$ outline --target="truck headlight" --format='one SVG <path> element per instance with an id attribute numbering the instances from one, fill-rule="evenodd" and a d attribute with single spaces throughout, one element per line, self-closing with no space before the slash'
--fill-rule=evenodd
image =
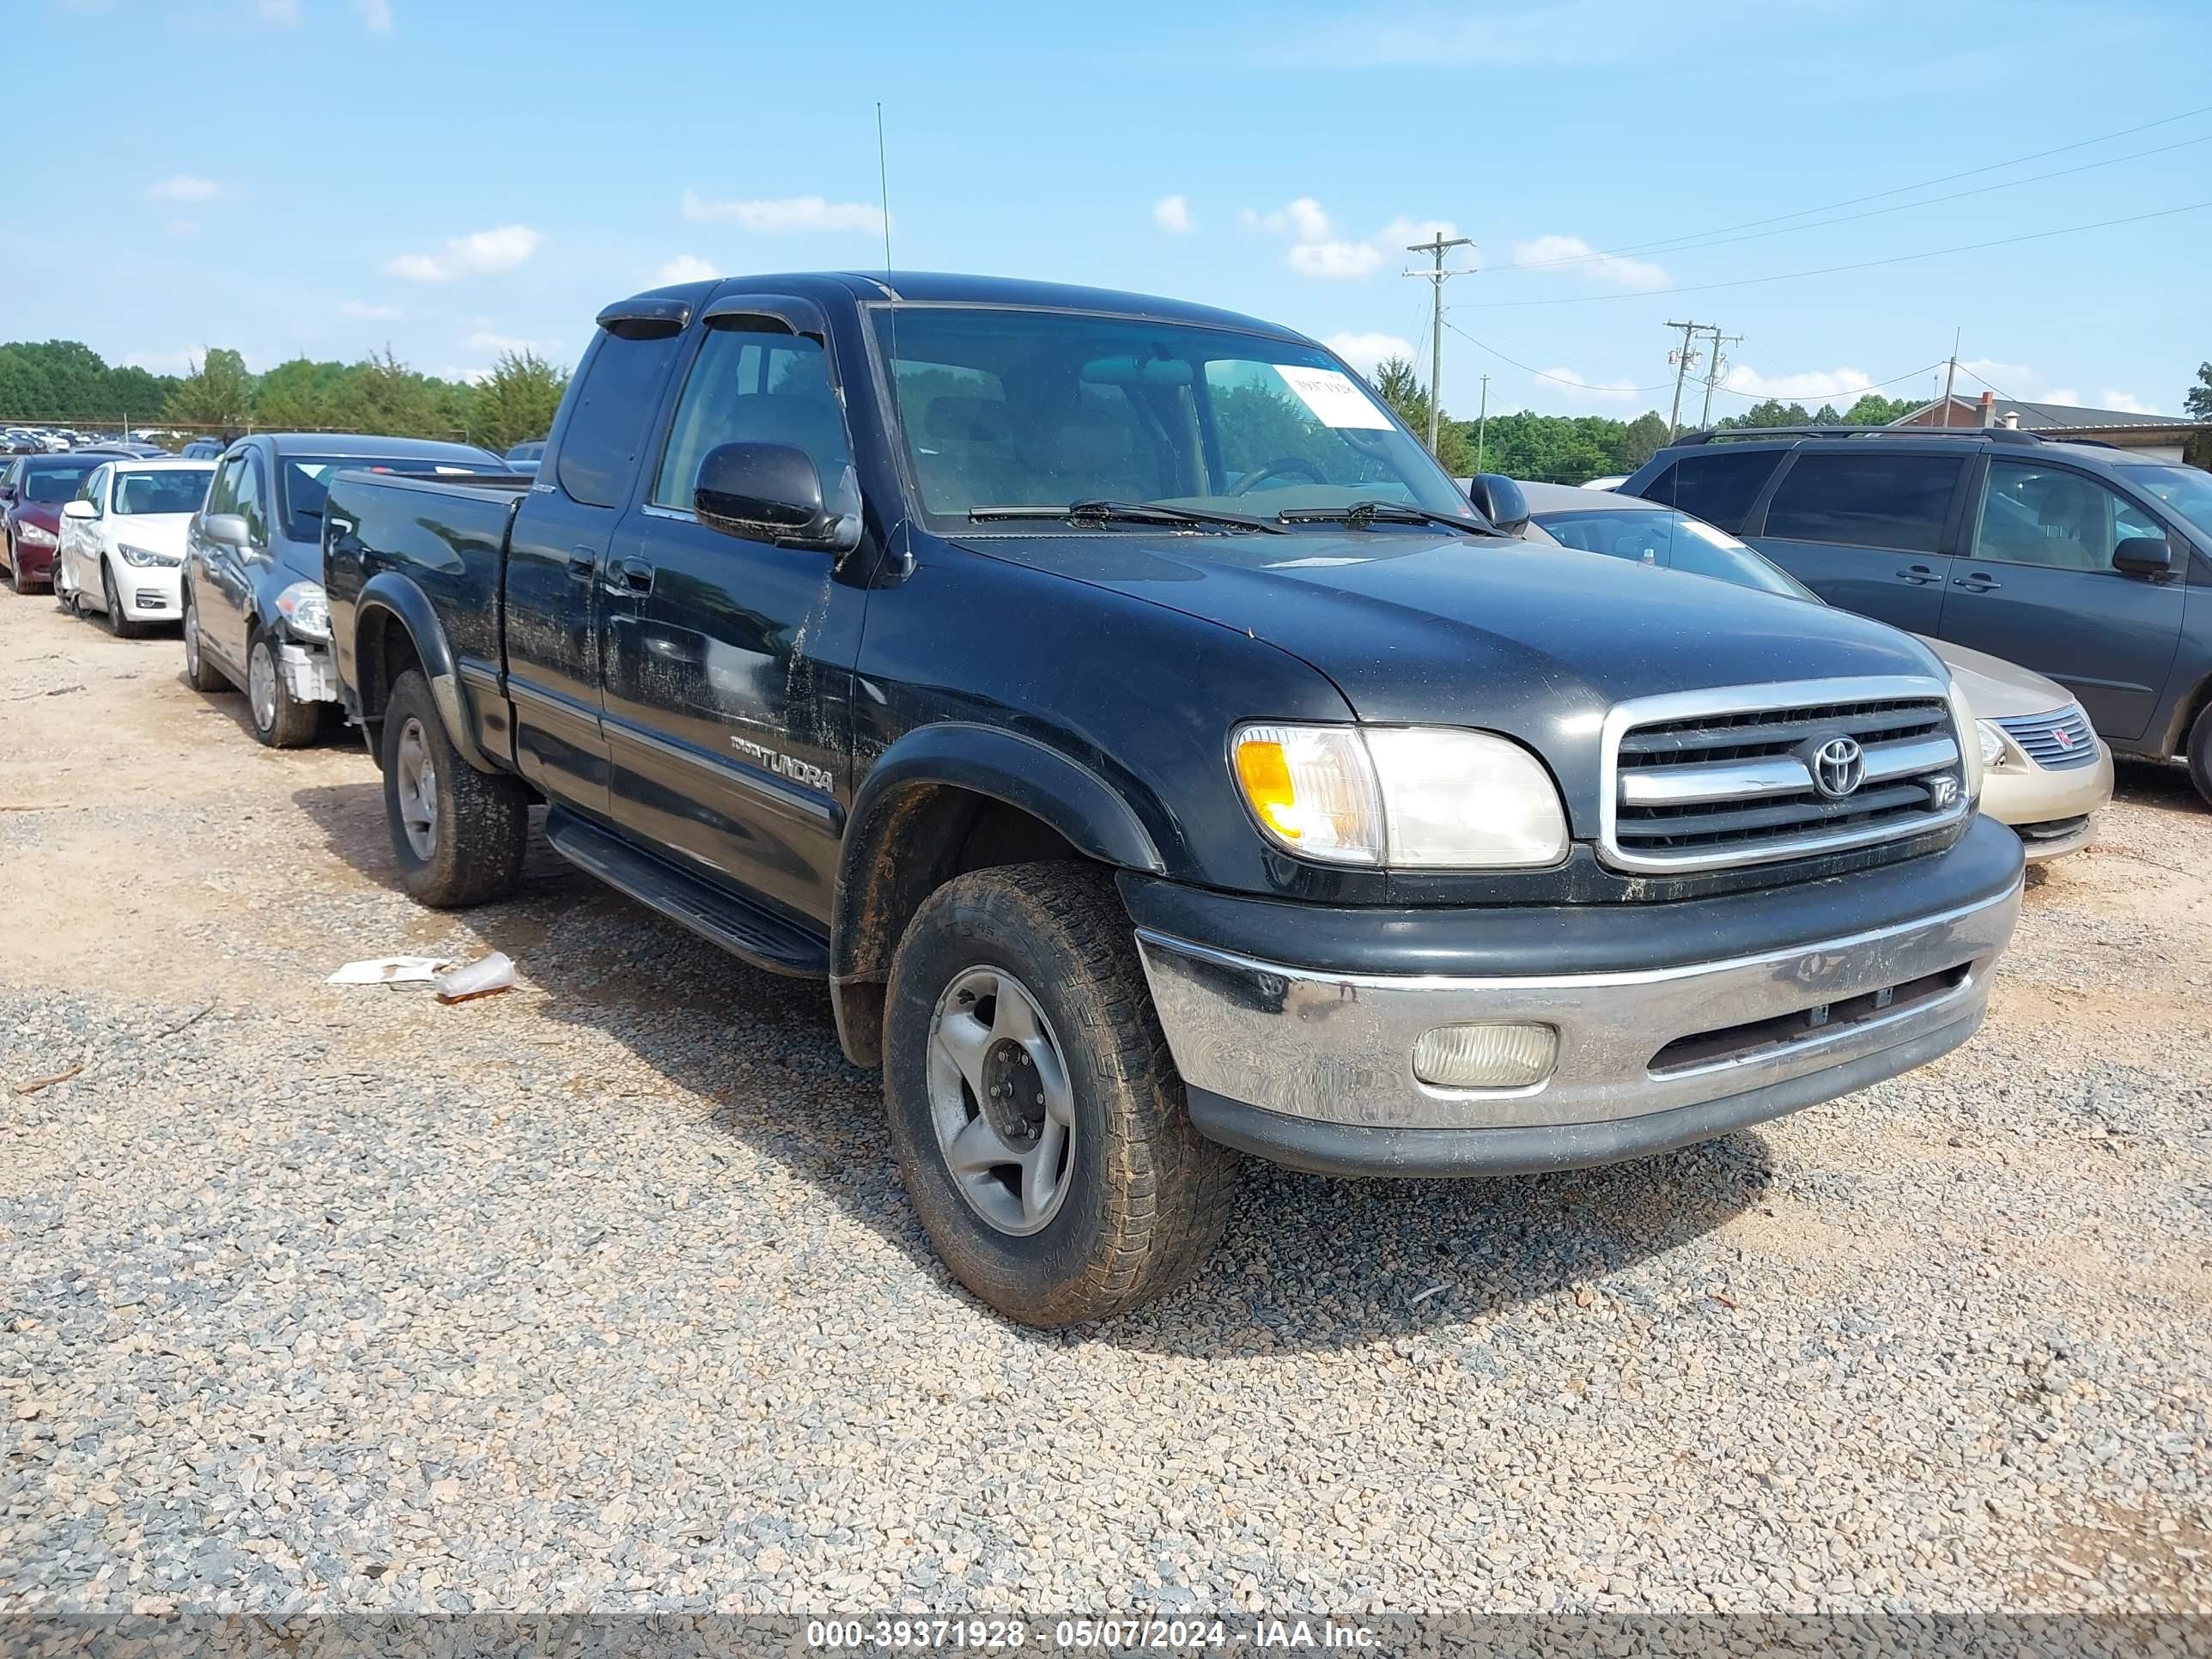
<path id="1" fill-rule="evenodd" d="M 331 636 L 326 593 L 319 584 L 307 580 L 291 584 L 277 596 L 274 605 L 295 635 L 313 641 L 328 641 Z"/>
<path id="2" fill-rule="evenodd" d="M 35 524 L 25 522 L 19 524 L 15 538 L 24 545 L 37 548 L 52 548 L 58 545 L 57 535 Z"/>
<path id="3" fill-rule="evenodd" d="M 1984 744 L 1979 723 L 1962 688 L 1954 678 L 1949 681 L 1947 693 L 1954 726 L 1954 734 L 1961 756 L 1961 766 L 1968 805 L 1978 802 L 1981 793 L 1985 766 Z"/>
<path id="4" fill-rule="evenodd" d="M 1231 748 L 1237 781 L 1264 834 L 1287 850 L 1322 862 L 1408 868 L 1502 868 L 1550 865 L 1565 856 L 1570 841 L 1564 806 L 1547 772 L 1532 753 L 1510 739 L 1491 733 L 1447 728 L 1252 725 L 1235 732 Z"/>
<path id="5" fill-rule="evenodd" d="M 118 543 L 116 550 L 127 565 L 142 568 L 179 567 L 182 563 L 181 557 Z"/>

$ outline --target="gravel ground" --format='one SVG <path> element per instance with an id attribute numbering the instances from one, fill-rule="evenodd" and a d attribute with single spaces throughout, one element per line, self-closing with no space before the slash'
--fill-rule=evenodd
<path id="1" fill-rule="evenodd" d="M 349 742 L 279 755 L 252 743 L 236 698 L 189 692 L 174 639 L 120 643 L 34 599 L 0 602 L 0 1608 L 1152 1608 L 2183 1609 L 2212 1603 L 2206 1416 L 2212 1378 L 2212 819 L 2172 772 L 2130 768 L 2099 845 L 2033 890 L 1984 1035 L 1938 1066 L 1745 1134 L 1645 1163 L 1551 1179 L 1462 1183 L 1342 1183 L 1249 1165 L 1228 1245 L 1194 1288 L 1101 1333 L 1043 1336 L 1003 1324 L 954 1287 L 930 1255 L 886 1161 L 875 1079 L 842 1064 L 819 989 L 755 974 L 538 853 L 519 901 L 457 918 L 417 910 L 393 886 L 375 772 Z M 342 961 L 402 950 L 472 957 L 494 947 L 520 964 L 517 992 L 448 1009 L 418 988 L 340 989 L 320 982 Z"/>

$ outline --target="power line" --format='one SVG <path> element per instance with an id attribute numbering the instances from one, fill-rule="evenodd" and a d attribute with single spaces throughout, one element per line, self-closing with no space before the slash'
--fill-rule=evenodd
<path id="1" fill-rule="evenodd" d="M 1490 267 L 1493 270 L 1525 270 L 1549 269 L 1623 258 L 1634 252 L 1674 253 L 1733 244 L 1804 230 L 1826 228 L 2057 179 L 2212 142 L 2212 133 L 2172 143 L 2077 166 L 1857 213 L 1731 236 L 1713 236 L 1709 240 L 1681 241 L 1670 246 L 1566 256 L 1553 259 L 1506 263 Z"/>
<path id="2" fill-rule="evenodd" d="M 1439 228 L 1427 242 L 1408 246 L 1407 251 L 1431 254 L 1434 265 L 1431 271 L 1410 271 L 1402 274 L 1420 276 L 1431 282 L 1431 371 L 1429 391 L 1428 447 L 1433 455 L 1438 446 L 1441 414 L 1441 331 L 1436 325 L 1442 319 L 1443 284 L 1451 276 L 1469 272 L 1446 270 L 1443 263 L 1447 252 L 1455 248 L 1474 246 L 1472 239 L 1464 237 L 1446 238 Z"/>
<path id="3" fill-rule="evenodd" d="M 1686 233 L 1615 250 L 1574 258 L 1580 259 L 1598 259 L 1638 253 L 1674 251 L 1676 244 L 1720 236 L 1828 212 L 1983 174 L 2168 125 L 2212 112 L 2212 104 L 2141 125 L 1914 183 L 1810 208 L 1698 232 Z"/>
<path id="4" fill-rule="evenodd" d="M 1610 302 L 1724 289 L 1858 270 L 2039 240 L 2148 221 L 2212 208 L 2210 200 L 2146 213 L 1953 246 L 1814 269 L 1700 284 L 1680 285 L 1625 293 L 1509 301 L 1479 302 L 1459 309 L 1498 309 Z"/>

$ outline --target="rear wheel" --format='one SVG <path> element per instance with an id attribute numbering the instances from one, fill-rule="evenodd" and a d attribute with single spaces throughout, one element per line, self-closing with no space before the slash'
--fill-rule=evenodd
<path id="1" fill-rule="evenodd" d="M 266 632 L 256 631 L 248 647 L 248 694 L 250 719 L 256 736 L 267 745 L 278 748 L 296 747 L 311 741 L 319 728 L 319 714 L 315 704 L 295 700 L 284 679 L 274 638 Z"/>
<path id="2" fill-rule="evenodd" d="M 395 684 L 384 716 L 381 758 L 387 820 L 395 855 L 408 891 L 417 902 L 441 908 L 492 902 L 510 895 L 519 882 L 526 847 L 530 793 L 518 778 L 480 772 L 463 759 L 447 735 L 427 680 L 418 670 L 409 670 Z"/>
<path id="3" fill-rule="evenodd" d="M 2212 805 L 2212 704 L 2209 704 L 2197 717 L 2191 732 L 2188 750 L 2188 762 L 2192 780 L 2200 794 L 2209 805 Z"/>
<path id="4" fill-rule="evenodd" d="M 1056 862 L 977 871 L 939 889 L 917 912 L 894 957 L 885 1024 L 885 1086 L 890 1131 L 902 1180 L 937 1252 L 963 1285 L 1003 1314 L 1032 1326 L 1060 1327 L 1109 1317 L 1162 1295 L 1190 1278 L 1213 1252 L 1226 1225 L 1237 1155 L 1197 1134 L 1149 995 L 1126 915 L 1106 871 Z"/>
<path id="5" fill-rule="evenodd" d="M 111 564 L 104 558 L 101 564 L 101 584 L 106 624 L 111 633 L 118 638 L 136 638 L 144 630 L 128 616 L 123 604 Z"/>
<path id="6" fill-rule="evenodd" d="M 188 586 L 184 589 L 182 623 L 186 678 L 192 688 L 205 694 L 230 690 L 230 681 L 204 653 L 198 611 Z"/>

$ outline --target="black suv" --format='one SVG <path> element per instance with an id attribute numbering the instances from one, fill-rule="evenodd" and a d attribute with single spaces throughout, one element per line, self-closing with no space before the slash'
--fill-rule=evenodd
<path id="1" fill-rule="evenodd" d="M 2198 790 L 2212 801 L 2212 474 L 2086 440 L 2052 439 L 2009 429 L 1808 427 L 1704 431 L 1686 435 L 1657 453 L 1621 486 L 1622 492 L 1680 508 L 1743 538 L 1836 605 L 1996 655 L 2057 679 L 2073 692 L 2115 752 L 2151 757 L 2186 757 Z"/>

